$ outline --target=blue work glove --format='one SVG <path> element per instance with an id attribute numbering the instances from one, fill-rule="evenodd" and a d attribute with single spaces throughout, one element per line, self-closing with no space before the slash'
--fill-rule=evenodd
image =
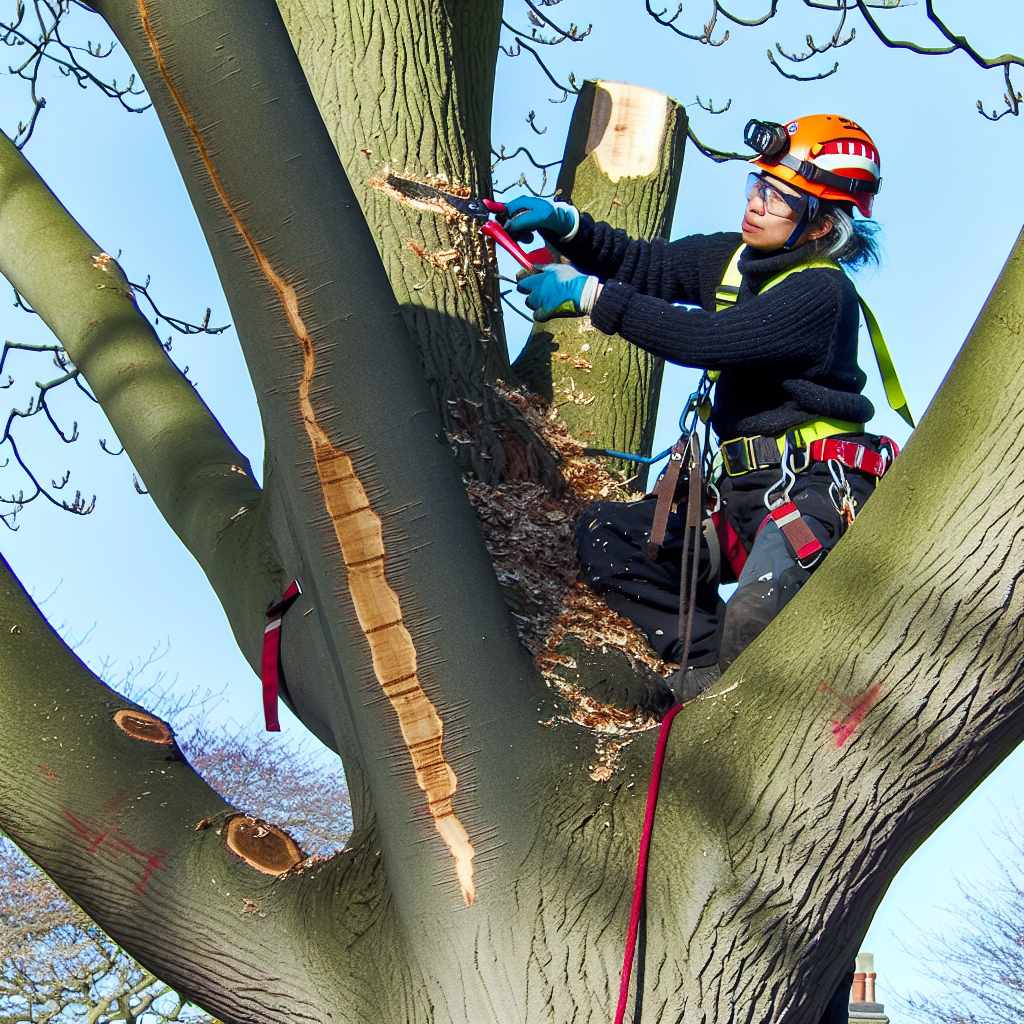
<path id="1" fill-rule="evenodd" d="M 534 313 L 534 321 L 546 321 L 554 317 L 588 315 L 592 309 L 600 289 L 600 283 L 597 277 L 585 275 L 568 264 L 554 264 L 536 273 L 523 277 L 518 281 L 517 290 L 527 296 L 526 304 Z"/>
<path id="2" fill-rule="evenodd" d="M 548 240 L 553 242 L 566 241 L 575 235 L 579 222 L 579 214 L 575 207 L 567 203 L 550 201 L 529 195 L 514 197 L 505 204 L 509 216 L 504 226 L 512 238 L 520 242 L 530 242 L 533 237 L 533 231 L 538 230 L 549 236 Z"/>

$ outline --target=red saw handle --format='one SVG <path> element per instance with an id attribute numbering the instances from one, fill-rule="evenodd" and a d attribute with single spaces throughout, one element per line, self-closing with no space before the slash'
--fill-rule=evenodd
<path id="1" fill-rule="evenodd" d="M 526 270 L 535 271 L 541 265 L 550 263 L 554 261 L 554 255 L 545 247 L 527 253 L 516 243 L 502 226 L 495 220 L 488 220 L 481 227 L 481 232 L 503 248 Z M 493 206 L 505 209 L 503 205 L 490 200 L 483 200 L 489 209 Z"/>

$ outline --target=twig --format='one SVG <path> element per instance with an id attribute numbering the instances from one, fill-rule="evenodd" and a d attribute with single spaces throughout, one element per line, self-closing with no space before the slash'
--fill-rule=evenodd
<path id="1" fill-rule="evenodd" d="M 671 17 L 666 18 L 668 7 L 656 12 L 651 5 L 651 0 L 645 0 L 646 11 L 659 25 L 669 28 L 672 32 L 686 39 L 714 47 L 724 45 L 730 37 L 729 29 L 724 30 L 722 37 L 717 41 L 712 38 L 720 8 L 716 1 L 712 13 L 700 36 L 690 33 L 678 27 L 675 23 L 682 13 L 683 3 L 679 3 L 675 12 Z"/>
<path id="2" fill-rule="evenodd" d="M 552 20 L 541 12 L 531 0 L 523 0 L 526 5 L 532 13 L 531 19 L 543 24 L 556 32 L 564 39 L 578 43 L 591 34 L 593 27 L 592 23 L 581 33 L 575 24 L 571 23 L 568 31 L 563 30 Z"/>
<path id="3" fill-rule="evenodd" d="M 769 62 L 782 76 L 792 80 L 804 82 L 819 80 L 829 77 L 837 72 L 839 68 L 839 64 L 837 60 L 832 68 L 817 74 L 813 74 L 805 76 L 786 71 L 777 61 L 771 49 L 766 51 Z"/>
<path id="4" fill-rule="evenodd" d="M 998 67 L 1003 69 L 1007 90 L 1003 97 L 1008 109 L 998 115 L 986 115 L 981 99 L 977 101 L 978 111 L 989 120 L 997 120 L 1008 114 L 1018 117 L 1024 96 L 1013 87 L 1010 75 L 1011 67 L 1024 67 L 1024 58 L 1013 53 L 1005 53 L 997 57 L 983 57 L 964 36 L 954 33 L 935 12 L 933 0 L 925 0 L 927 17 L 949 43 L 945 46 L 928 47 L 906 40 L 892 39 L 884 31 L 869 8 L 876 6 L 864 0 L 853 0 L 856 6 L 875 35 L 885 46 L 895 49 L 905 49 L 917 54 L 927 56 L 944 56 L 959 51 L 965 53 L 976 65 L 987 71 Z"/>
<path id="5" fill-rule="evenodd" d="M 147 301 L 155 316 L 155 322 L 159 323 L 161 319 L 178 332 L 185 335 L 192 335 L 202 333 L 214 335 L 219 334 L 227 330 L 230 324 L 219 327 L 209 327 L 211 310 L 208 306 L 201 322 L 197 324 L 166 314 L 158 308 L 148 289 L 152 277 L 148 274 L 143 285 L 128 281 L 129 286 L 135 294 L 140 295 Z"/>
<path id="6" fill-rule="evenodd" d="M 692 126 L 688 124 L 687 129 L 687 137 L 698 149 L 702 154 L 719 163 L 735 160 L 739 160 L 746 161 L 750 158 L 749 154 L 743 154 L 734 152 L 718 150 L 702 142 L 694 132 Z"/>
<path id="7" fill-rule="evenodd" d="M 576 94 L 580 91 L 576 84 L 576 80 L 574 74 L 570 72 L 568 78 L 569 85 L 565 86 L 560 83 L 548 67 L 537 51 L 527 43 L 521 35 L 517 34 L 515 29 L 503 21 L 502 24 L 514 34 L 514 42 L 510 48 L 500 44 L 499 49 L 507 56 L 513 58 L 519 56 L 524 49 L 531 54 L 550 82 L 563 93 L 562 98 L 551 102 L 565 102 L 569 94 Z"/>
<path id="8" fill-rule="evenodd" d="M 727 100 L 725 106 L 719 108 L 715 108 L 713 100 L 709 99 L 706 104 L 699 95 L 696 95 L 695 100 L 697 104 L 700 108 L 713 115 L 718 115 L 727 111 L 731 108 L 732 98 Z"/>
<path id="9" fill-rule="evenodd" d="M 779 0 L 771 0 L 770 10 L 764 15 L 759 18 L 751 19 L 746 19 L 733 15 L 715 0 L 715 6 L 716 12 L 735 24 L 745 27 L 757 27 L 764 24 L 768 21 L 775 17 L 778 9 Z"/>
<path id="10" fill-rule="evenodd" d="M 515 304 L 510 301 L 507 297 L 511 293 L 511 289 L 499 292 L 502 300 L 514 313 L 532 325 L 534 322 L 533 318 L 523 313 Z"/>

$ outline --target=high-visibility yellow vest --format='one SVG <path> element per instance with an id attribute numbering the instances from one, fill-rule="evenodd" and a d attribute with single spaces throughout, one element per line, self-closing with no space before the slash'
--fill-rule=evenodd
<path id="1" fill-rule="evenodd" d="M 858 300 L 866 323 L 888 403 L 913 429 L 915 424 L 886 343 L 876 317 L 863 298 L 858 293 Z M 831 419 L 821 419 L 802 424 L 792 430 L 800 446 L 805 446 L 813 441 L 841 433 L 864 432 L 864 424 Z M 739 259 L 744 248 L 741 244 L 728 264 L 715 294 L 717 313 L 729 308 L 737 302 L 742 276 L 739 270 Z M 787 269 L 770 279 L 761 287 L 761 293 L 777 285 L 793 274 L 807 269 L 824 268 L 843 271 L 837 262 L 826 260 L 812 260 Z M 718 379 L 721 371 L 709 370 L 708 375 L 713 382 Z M 784 436 L 779 438 L 780 452 L 785 446 Z"/>

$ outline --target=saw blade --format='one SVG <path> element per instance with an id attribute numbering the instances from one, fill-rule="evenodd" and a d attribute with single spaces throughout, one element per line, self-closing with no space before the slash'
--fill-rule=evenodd
<path id="1" fill-rule="evenodd" d="M 442 203 L 465 215 L 473 217 L 488 216 L 486 210 L 481 212 L 476 204 L 468 198 L 460 197 L 424 183 L 401 177 L 390 173 L 386 179 L 386 184 L 408 198 L 427 202 Z"/>

